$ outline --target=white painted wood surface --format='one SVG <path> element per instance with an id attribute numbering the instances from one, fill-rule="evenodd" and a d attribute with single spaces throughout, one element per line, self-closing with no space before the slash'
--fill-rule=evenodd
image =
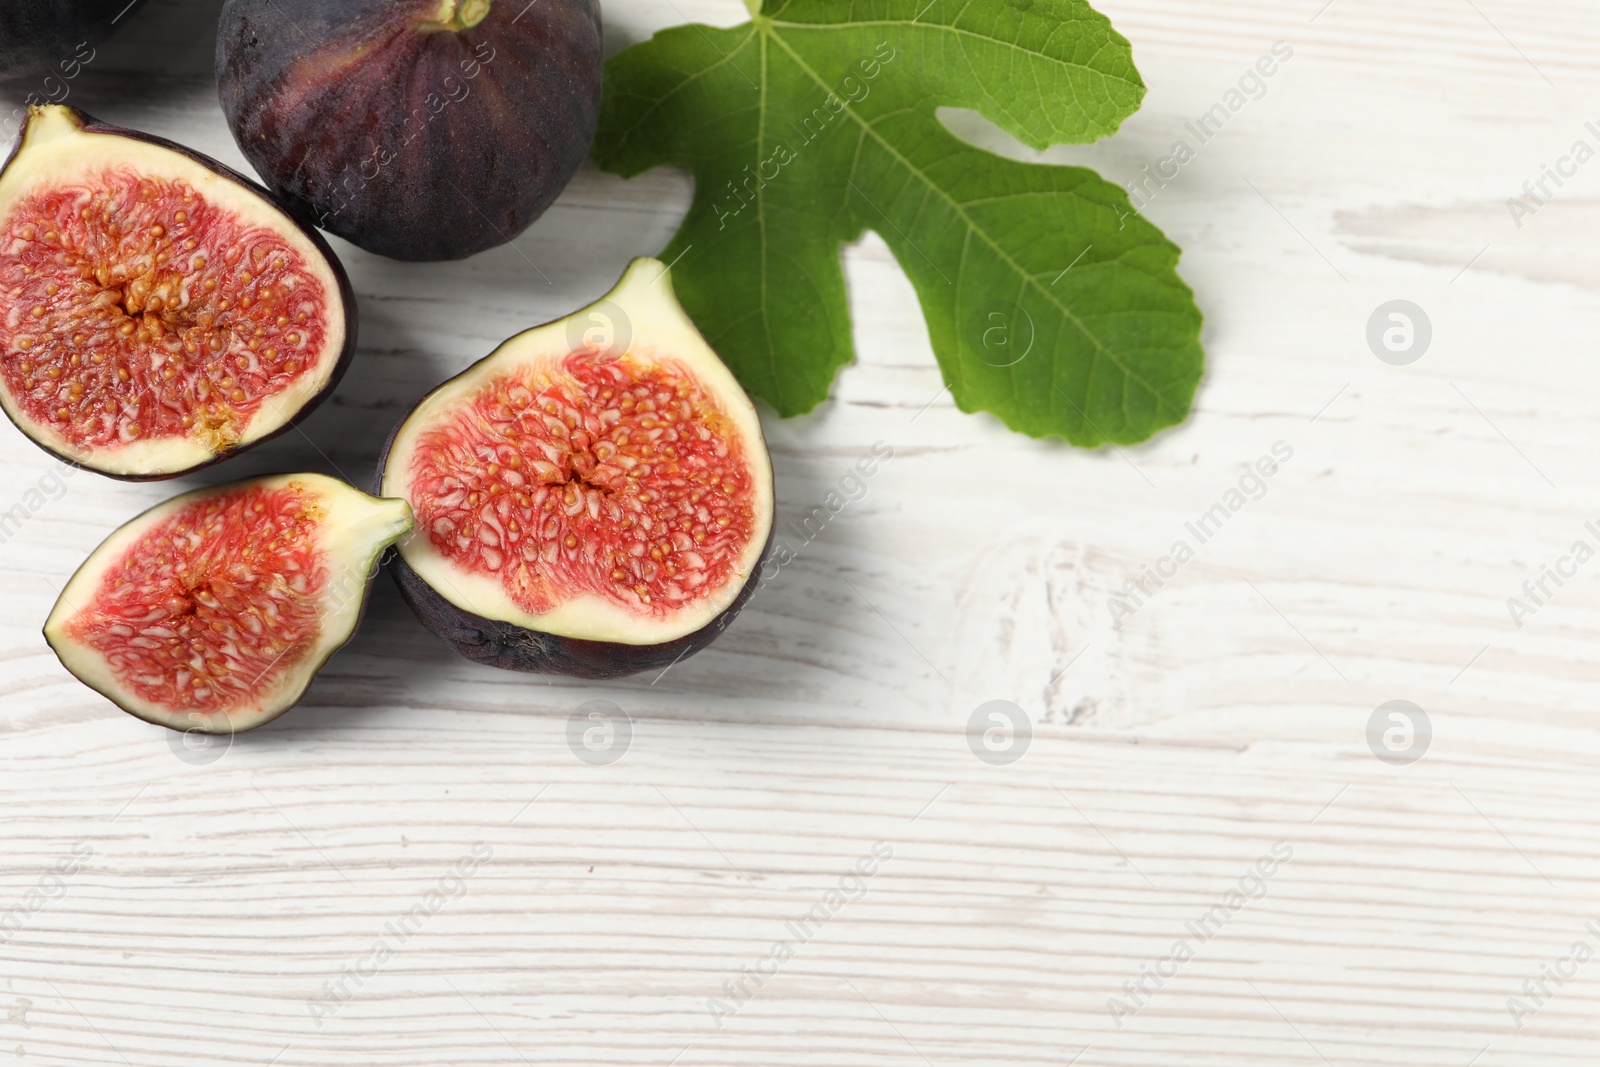
<path id="1" fill-rule="evenodd" d="M 1088 454 L 1024 439 L 953 409 L 938 378 L 909 286 L 875 238 L 847 255 L 861 359 L 813 416 L 769 422 L 785 521 L 808 511 L 878 439 L 896 456 L 711 649 L 653 681 L 584 686 L 498 673 L 452 658 L 380 583 L 366 626 L 297 711 L 221 752 L 179 758 L 165 733 L 124 716 L 66 676 L 36 633 L 61 581 L 113 527 L 180 486 L 127 486 L 79 473 L 0 549 L 1 915 L 21 916 L 0 945 L 0 1061 L 22 1064 L 597 1065 L 1540 1065 L 1595 1062 L 1600 965 L 1571 957 L 1599 915 L 1600 561 L 1591 563 L 1518 628 L 1505 604 L 1599 517 L 1600 162 L 1590 163 L 1519 229 L 1505 204 L 1600 117 L 1600 12 L 1583 0 L 1104 0 L 1152 86 L 1146 107 L 1110 142 L 1044 153 L 1132 180 L 1279 39 L 1295 56 L 1146 209 L 1186 249 L 1182 268 L 1207 314 L 1208 371 L 1192 421 L 1139 448 Z M 661 248 L 687 203 L 688 179 L 663 170 L 626 183 L 589 169 L 517 246 L 446 266 L 396 265 L 341 246 L 361 299 L 363 351 L 338 395 L 293 434 L 205 476 L 212 481 L 273 469 L 318 469 L 367 483 L 382 438 L 405 404 L 508 334 L 603 293 L 629 257 Z M 242 164 L 214 102 L 209 65 L 215 0 L 156 0 L 73 86 L 73 104 Z M 1114 630 L 1105 603 L 1280 440 L 1294 457 L 1138 614 Z M 893 855 L 733 1014 L 716 1019 L 707 1003 L 755 967 L 879 840 Z M 606 0 L 613 48 L 685 19 L 740 22 L 736 0 Z M 976 760 L 964 737 L 970 713 L 992 698 L 1016 701 L 1034 720 L 1032 747 L 1009 767 Z M 1410 367 L 1380 363 L 1363 339 L 1373 309 L 1402 297 L 1427 310 L 1434 345 Z M 1367 718 L 1391 698 L 1425 707 L 1434 739 L 1420 763 L 1393 767 L 1368 751 Z M 609 767 L 580 762 L 566 745 L 569 713 L 599 697 L 633 717 L 631 749 Z M 493 855 L 376 970 L 363 960 L 479 843 Z M 1187 931 L 1276 846 L 1293 854 L 1208 941 Z M 10 431 L 0 435 L 0 503 L 21 499 L 49 475 L 45 458 Z M 1195 953 L 1119 1021 L 1107 1002 L 1182 941 Z M 346 968 L 370 970 L 324 1018 L 315 1005 Z M 952 126 L 1002 150 L 1029 155 L 957 113 Z"/>

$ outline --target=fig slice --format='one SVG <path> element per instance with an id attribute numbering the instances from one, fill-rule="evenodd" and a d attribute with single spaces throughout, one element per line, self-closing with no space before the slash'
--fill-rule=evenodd
<path id="1" fill-rule="evenodd" d="M 318 670 L 356 631 L 381 552 L 412 528 L 411 510 L 404 501 L 377 499 L 327 475 L 300 473 L 259 477 L 186 493 L 153 508 L 118 529 L 97 548 L 66 585 L 44 628 L 45 638 L 68 671 L 133 716 L 178 730 L 217 733 L 242 732 L 274 719 L 299 701 Z"/>
<path id="2" fill-rule="evenodd" d="M 636 258 L 607 297 L 569 317 L 521 333 L 426 396 L 392 434 L 381 464 L 380 493 L 409 500 L 418 524 L 389 562 L 400 589 L 423 623 L 465 657 L 507 669 L 605 678 L 664 668 L 711 642 L 743 606 L 771 535 L 774 503 L 772 469 L 758 417 L 749 399 L 679 306 L 662 263 Z"/>
<path id="3" fill-rule="evenodd" d="M 0 409 L 42 448 L 78 466 L 130 481 L 166 478 L 193 471 L 285 431 L 330 391 L 347 366 L 355 341 L 355 302 L 346 276 L 323 239 L 286 214 L 257 186 L 218 163 L 160 138 L 107 126 L 64 104 L 30 108 L 16 147 L 0 176 Z"/>

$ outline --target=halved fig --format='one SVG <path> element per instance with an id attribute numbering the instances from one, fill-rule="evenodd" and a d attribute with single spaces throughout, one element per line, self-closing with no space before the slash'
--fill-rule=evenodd
<path id="1" fill-rule="evenodd" d="M 340 481 L 318 474 L 301 473 L 260 477 L 182 494 L 125 524 L 100 545 L 67 584 L 46 623 L 44 636 L 64 666 L 83 682 L 138 718 L 185 732 L 230 733 L 251 729 L 279 716 L 299 701 L 318 670 L 356 631 L 380 554 L 412 527 L 411 511 L 404 501 L 376 499 Z"/>
<path id="2" fill-rule="evenodd" d="M 570 317 L 516 335 L 479 362 L 427 395 L 394 431 L 381 462 L 380 493 L 410 501 L 418 531 L 401 543 L 390 564 L 404 597 L 428 627 L 469 659 L 508 669 L 604 678 L 666 667 L 711 642 L 744 605 L 771 533 L 774 502 L 771 466 L 756 410 L 678 304 L 661 262 L 636 258 L 607 297 Z"/>
<path id="3" fill-rule="evenodd" d="M 218 163 L 163 139 L 101 124 L 69 106 L 31 107 L 16 148 L 0 175 L 0 408 L 35 443 L 75 465 L 127 480 L 166 479 L 207 465 L 288 429 L 332 389 L 348 363 L 355 341 L 355 303 L 345 274 L 322 239 L 286 215 L 260 188 Z"/>

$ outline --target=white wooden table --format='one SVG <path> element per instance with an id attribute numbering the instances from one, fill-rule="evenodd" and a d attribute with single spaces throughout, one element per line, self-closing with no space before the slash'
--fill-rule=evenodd
<path id="1" fill-rule="evenodd" d="M 188 753 L 73 682 L 37 635 L 59 583 L 114 526 L 179 488 L 74 476 L 0 550 L 0 690 L 0 1062 L 24 1064 L 537 1065 L 1436 1065 L 1593 1064 L 1600 1041 L 1600 861 L 1600 559 L 1584 565 L 1518 627 L 1506 605 L 1600 518 L 1600 161 L 1586 165 L 1518 228 L 1505 202 L 1565 153 L 1600 111 L 1600 12 L 1586 0 L 1264 0 L 1104 0 L 1152 86 L 1145 109 L 1112 141 L 1043 154 L 1133 180 L 1280 39 L 1294 56 L 1145 209 L 1186 250 L 1181 268 L 1207 314 L 1208 372 L 1191 422 L 1140 448 L 1087 453 L 1025 439 L 953 408 L 940 383 L 910 288 L 875 237 L 847 253 L 860 357 L 813 416 L 769 423 L 784 522 L 806 513 L 880 439 L 895 457 L 711 649 L 653 680 L 576 685 L 480 669 L 448 653 L 380 582 L 362 633 L 327 669 L 300 710 L 222 750 Z M 360 296 L 362 352 L 337 396 L 295 433 L 203 477 L 313 468 L 368 483 L 384 433 L 418 394 L 518 329 L 564 313 L 607 289 L 629 257 L 662 247 L 688 202 L 689 179 L 663 170 L 625 182 L 588 169 L 517 246 L 446 266 L 392 264 L 339 244 Z M 72 104 L 243 165 L 216 108 L 210 70 L 216 0 L 156 0 L 73 86 Z M 1279 441 L 1294 454 L 1176 575 L 1114 629 L 1107 597 L 1160 558 Z M 682 20 L 742 21 L 737 0 L 606 0 L 613 49 Z M 969 748 L 968 717 L 989 700 L 1014 701 L 1032 721 L 1032 743 L 1015 763 L 989 764 Z M 1368 317 L 1396 298 L 1422 307 L 1434 337 L 1420 361 L 1391 366 L 1367 347 Z M 598 698 L 631 716 L 631 746 L 614 764 L 589 764 L 568 748 L 569 715 Z M 1368 718 L 1391 699 L 1425 708 L 1433 738 L 1420 762 L 1386 763 L 1368 746 Z M 47 459 L 10 430 L 0 436 L 0 505 L 47 485 Z M 951 115 L 963 135 L 1030 159 L 968 115 Z M 829 896 L 863 856 L 874 871 Z"/>

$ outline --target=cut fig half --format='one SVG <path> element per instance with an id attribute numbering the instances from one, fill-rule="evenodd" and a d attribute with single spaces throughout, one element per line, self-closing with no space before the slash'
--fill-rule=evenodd
<path id="1" fill-rule="evenodd" d="M 424 398 L 392 435 L 381 464 L 380 493 L 409 500 L 417 519 L 417 532 L 402 542 L 390 565 L 405 598 L 429 628 L 469 659 L 509 669 L 602 678 L 664 668 L 710 643 L 743 606 L 771 534 L 774 506 L 772 469 L 757 413 L 738 383 L 681 310 L 661 262 L 636 258 L 608 296 L 569 317 L 523 332 Z"/>
<path id="2" fill-rule="evenodd" d="M 288 429 L 331 391 L 347 364 L 355 342 L 355 302 L 346 276 L 323 239 L 284 213 L 263 190 L 219 163 L 157 137 L 105 125 L 68 106 L 31 107 L 17 145 L 0 176 L 0 408 L 35 443 L 75 465 L 127 480 L 166 479 L 207 465 Z"/>
<path id="3" fill-rule="evenodd" d="M 412 528 L 411 511 L 404 501 L 376 499 L 332 477 L 304 473 L 260 477 L 183 494 L 144 513 L 110 535 L 69 581 L 43 629 L 48 642 L 68 671 L 124 710 L 144 720 L 185 732 L 232 733 L 251 729 L 277 717 L 297 703 L 322 665 L 356 632 L 381 552 Z"/>

